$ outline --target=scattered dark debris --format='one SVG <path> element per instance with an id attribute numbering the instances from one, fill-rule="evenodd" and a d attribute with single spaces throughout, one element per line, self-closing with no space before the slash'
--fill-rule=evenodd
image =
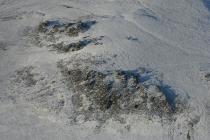
<path id="1" fill-rule="evenodd" d="M 27 67 L 23 67 L 23 68 L 16 71 L 16 76 L 14 81 L 17 83 L 21 83 L 22 82 L 28 87 L 30 87 L 36 85 L 37 80 L 34 79 L 36 78 L 34 78 L 36 74 L 32 72 L 34 68 L 31 66 Z"/>
<path id="2" fill-rule="evenodd" d="M 59 52 L 72 52 L 77 51 L 82 49 L 86 46 L 90 44 L 95 42 L 97 40 L 93 39 L 86 39 L 79 41 L 75 43 L 71 43 L 67 45 L 66 46 L 63 42 L 56 44 L 52 44 L 47 47 L 51 47 L 53 51 L 54 50 L 57 50 Z"/>
<path id="3" fill-rule="evenodd" d="M 76 43 L 72 43 L 67 46 L 68 47 L 70 51 L 76 51 L 81 49 L 88 45 L 88 44 L 92 43 L 92 40 L 90 39 L 85 39 L 87 40 L 83 40 Z"/>
<path id="4" fill-rule="evenodd" d="M 60 5 L 62 6 L 69 9 L 70 8 L 74 8 L 74 7 L 67 5 Z"/>
<path id="5" fill-rule="evenodd" d="M 52 28 L 52 29 L 57 27 L 61 27 L 63 25 L 57 20 L 53 20 L 55 21 L 46 21 L 39 24 L 38 29 L 39 32 L 46 32 Z"/>
<path id="6" fill-rule="evenodd" d="M 169 118 L 175 113 L 168 102 L 167 98 L 159 86 L 155 85 L 145 86 L 141 83 L 141 74 L 134 71 L 113 70 L 109 71 L 100 71 L 94 70 L 87 66 L 85 68 L 73 67 L 72 69 L 68 69 L 67 66 L 60 63 L 58 66 L 66 79 L 67 82 L 71 89 L 75 91 L 75 93 L 72 97 L 72 102 L 74 106 L 76 116 L 81 114 L 84 115 L 87 120 L 94 119 L 102 121 L 106 121 L 110 117 L 119 117 L 120 114 L 135 113 L 142 113 L 146 114 L 150 116 L 156 116 Z"/>
<path id="7" fill-rule="evenodd" d="M 53 79 L 48 79 L 44 77 L 39 74 L 34 72 L 34 67 L 32 66 L 27 66 L 15 71 L 15 76 L 11 81 L 12 88 L 11 86 L 10 88 L 14 90 L 11 95 L 12 98 L 19 98 L 23 99 L 27 102 L 34 105 L 34 106 L 37 110 L 50 111 L 48 112 L 58 113 L 62 110 L 65 105 L 65 99 L 63 94 L 59 89 L 54 80 L 52 81 L 48 81 Z"/>
<path id="8" fill-rule="evenodd" d="M 63 42 L 56 44 L 52 44 L 47 47 L 51 47 L 53 51 L 54 50 L 57 50 L 59 52 L 72 52 L 77 51 L 82 49 L 86 46 L 90 44 L 98 45 L 102 45 L 104 43 L 98 42 L 103 39 L 100 37 L 98 38 L 84 38 L 84 39 L 79 41 L 75 43 L 72 43 L 65 45 L 64 42 Z"/>
<path id="9" fill-rule="evenodd" d="M 1 51 L 6 51 L 7 49 L 8 43 L 1 41 L 0 42 L 0 51 L 3 50 Z"/>
<path id="10" fill-rule="evenodd" d="M 187 140 L 191 140 L 191 137 L 189 133 L 190 133 L 188 130 L 187 136 Z"/>
<path id="11" fill-rule="evenodd" d="M 105 37 L 103 36 L 101 36 L 97 38 L 93 38 L 94 45 L 103 45 L 103 43 L 99 41 L 103 41 L 101 40 Z"/>
<path id="12" fill-rule="evenodd" d="M 138 41 L 138 38 L 130 36 L 128 36 L 127 39 L 133 41 Z"/>
<path id="13" fill-rule="evenodd" d="M 37 109 L 46 109 L 51 112 L 59 113 L 63 108 L 65 105 L 65 99 L 61 93 L 58 93 L 55 88 L 51 88 L 48 86 L 46 87 L 44 87 L 40 90 L 36 92 L 35 92 L 32 94 L 25 97 L 26 100 L 31 103 L 34 103 Z M 58 97 L 59 96 L 61 97 Z"/>
<path id="14" fill-rule="evenodd" d="M 210 81 L 210 73 L 206 73 L 205 76 L 204 76 L 207 81 Z"/>
<path id="15" fill-rule="evenodd" d="M 95 20 L 80 20 L 68 22 L 63 20 L 47 20 L 47 21 L 40 23 L 36 30 L 36 31 L 31 40 L 31 42 L 36 44 L 41 47 L 43 46 L 47 46 L 52 48 L 52 50 L 56 50 L 60 52 L 68 52 L 77 51 L 82 49 L 89 44 L 99 45 L 103 45 L 102 40 L 104 36 L 95 37 L 85 36 L 81 39 L 73 42 L 65 40 L 62 40 L 63 37 L 68 38 L 75 37 L 79 35 L 79 33 L 83 33 L 89 30 L 96 22 Z M 71 42 L 70 44 L 68 43 Z"/>
<path id="16" fill-rule="evenodd" d="M 47 34 L 60 33 L 64 33 L 69 36 L 71 37 L 78 36 L 80 32 L 85 32 L 90 29 L 92 25 L 96 24 L 96 21 L 94 20 L 79 21 L 75 22 L 62 22 L 58 20 L 50 20 L 40 23 L 37 29 L 38 31 L 39 32 Z"/>
<path id="17" fill-rule="evenodd" d="M 114 54 L 113 57 L 115 58 L 119 55 L 116 54 Z"/>

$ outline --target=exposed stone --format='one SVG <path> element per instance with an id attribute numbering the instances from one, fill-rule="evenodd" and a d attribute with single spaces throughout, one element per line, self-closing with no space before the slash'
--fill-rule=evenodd
<path id="1" fill-rule="evenodd" d="M 8 46 L 8 43 L 3 41 L 0 41 L 0 51 L 6 51 Z"/>
<path id="2" fill-rule="evenodd" d="M 93 42 L 92 41 L 91 39 L 84 39 L 86 40 L 82 40 L 75 43 L 71 43 L 67 45 L 66 46 L 63 42 L 56 44 L 49 45 L 48 47 L 51 47 L 56 50 L 60 52 L 70 52 L 77 51 L 82 49 L 89 44 Z"/>
<path id="3" fill-rule="evenodd" d="M 206 73 L 208 74 L 205 74 L 205 79 L 208 81 L 210 81 L 210 73 Z"/>
<path id="4" fill-rule="evenodd" d="M 72 40 L 71 39 L 72 37 L 76 37 L 80 34 L 78 33 L 83 33 L 89 30 L 96 22 L 95 20 L 80 20 L 74 21 L 54 20 L 48 20 L 39 24 L 37 28 L 35 33 L 34 33 L 31 41 L 37 45 L 41 47 L 46 46 L 50 48 L 50 50 L 55 50 L 59 52 L 68 52 L 77 51 L 82 49 L 86 46 L 90 44 L 98 45 L 102 45 L 103 44 L 101 41 L 104 36 L 96 37 L 85 36 L 79 39 L 80 38 Z"/>
<path id="5" fill-rule="evenodd" d="M 85 21 L 66 22 L 62 22 L 58 20 L 47 20 L 47 21 L 40 23 L 37 29 L 37 31 L 43 33 L 47 34 L 58 33 L 65 33 L 67 35 L 72 36 L 70 37 L 75 36 L 79 36 L 77 35 L 81 32 L 84 32 L 88 30 L 92 25 L 96 24 L 96 21 L 87 20 Z"/>
<path id="6" fill-rule="evenodd" d="M 34 77 L 36 74 L 32 72 L 33 68 L 32 66 L 28 67 L 23 67 L 23 68 L 16 71 L 16 76 L 14 81 L 17 83 L 21 83 L 22 82 L 27 86 L 31 86 L 35 85 L 37 81 L 36 81 Z"/>
<path id="7" fill-rule="evenodd" d="M 10 88 L 11 92 L 11 97 L 14 98 L 19 99 L 23 99 L 27 102 L 33 105 L 37 110 L 46 111 L 57 113 L 61 111 L 63 108 L 65 104 L 65 99 L 63 93 L 59 91 L 61 90 L 55 85 L 58 84 L 54 81 L 49 81 L 52 79 L 47 79 L 38 73 L 35 72 L 35 68 L 32 66 L 26 66 L 24 67 L 19 69 L 15 71 L 14 76 L 11 77 L 11 86 Z"/>
<path id="8" fill-rule="evenodd" d="M 132 71 L 115 70 L 107 71 L 100 71 L 94 70 L 89 67 L 82 68 L 76 67 L 69 69 L 64 65 L 60 65 L 61 70 L 65 77 L 67 82 L 71 89 L 72 89 L 76 92 L 72 97 L 72 102 L 74 106 L 75 110 L 75 114 L 82 114 L 86 116 L 86 119 L 98 119 L 92 116 L 99 116 L 96 114 L 103 114 L 103 119 L 104 121 L 110 117 L 115 116 L 119 116 L 119 114 L 130 113 L 143 114 L 159 116 L 160 117 L 169 117 L 174 113 L 171 108 L 164 93 L 160 89 L 158 86 L 154 85 L 147 87 L 140 83 L 140 73 Z"/>

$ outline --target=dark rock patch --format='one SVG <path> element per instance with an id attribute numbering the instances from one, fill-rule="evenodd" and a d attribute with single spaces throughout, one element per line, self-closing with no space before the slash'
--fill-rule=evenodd
<path id="1" fill-rule="evenodd" d="M 31 66 L 29 67 L 23 67 L 23 68 L 16 71 L 16 76 L 14 80 L 14 82 L 18 83 L 22 83 L 23 82 L 26 86 L 30 87 L 36 85 L 36 81 L 37 82 L 34 77 L 36 74 L 31 71 L 33 71 L 33 67 Z"/>
<path id="2" fill-rule="evenodd" d="M 206 73 L 204 77 L 205 77 L 206 81 L 210 81 L 210 73 Z"/>
<path id="3" fill-rule="evenodd" d="M 85 32 L 90 29 L 92 25 L 96 24 L 96 21 L 92 20 L 83 21 L 71 22 L 62 22 L 58 20 L 50 20 L 40 23 L 37 29 L 38 31 L 39 32 L 47 34 L 61 33 L 65 33 L 67 35 L 71 37 L 78 36 L 79 34 L 80 33 Z"/>
<path id="4" fill-rule="evenodd" d="M 82 40 L 75 43 L 71 43 L 67 45 L 66 45 L 62 42 L 57 44 L 53 44 L 48 47 L 52 47 L 53 49 L 58 51 L 59 52 L 67 52 L 71 51 L 71 52 L 80 50 L 82 49 L 89 44 L 93 42 L 91 39 L 84 39 L 86 40 Z"/>
<path id="5" fill-rule="evenodd" d="M 83 36 L 85 32 L 89 30 L 96 22 L 95 20 L 80 20 L 68 21 L 60 19 L 58 20 L 48 20 L 43 22 L 39 24 L 31 36 L 31 43 L 36 44 L 36 45 L 41 47 L 45 46 L 50 48 L 50 50 L 55 50 L 59 52 L 68 52 L 77 51 L 82 49 L 86 46 L 90 44 L 98 45 L 102 45 L 103 44 L 101 40 L 105 36 L 94 37 L 88 36 L 90 35 Z M 81 34 L 81 37 L 78 35 Z M 74 39 L 72 38 L 75 37 Z"/>
<path id="6" fill-rule="evenodd" d="M 33 104 L 35 108 L 39 111 L 48 111 L 54 113 L 59 113 L 63 108 L 65 104 L 65 99 L 63 94 L 58 87 L 57 83 L 54 81 L 50 81 L 38 73 L 35 73 L 34 70 L 35 68 L 32 66 L 27 66 L 20 69 L 16 70 L 14 75 L 11 80 L 11 87 L 9 87 L 11 91 L 10 93 L 11 93 L 10 97 L 16 100 L 17 99 L 24 99 L 27 103 L 32 104 Z"/>
<path id="7" fill-rule="evenodd" d="M 60 5 L 63 7 L 70 9 L 70 8 L 74 8 L 74 7 L 67 5 Z"/>
<path id="8" fill-rule="evenodd" d="M 138 41 L 138 38 L 130 36 L 126 37 L 127 39 L 128 40 L 134 41 Z"/>
<path id="9" fill-rule="evenodd" d="M 8 43 L 3 41 L 0 41 L 0 51 L 5 51 L 9 48 L 6 47 L 8 47 Z"/>
<path id="10" fill-rule="evenodd" d="M 111 117 L 118 117 L 122 114 L 127 114 L 131 113 L 138 114 L 145 114 L 149 116 L 159 116 L 160 118 L 164 117 L 170 119 L 172 118 L 173 114 L 178 113 L 180 109 L 172 107 L 169 102 L 168 98 L 162 89 L 161 85 L 144 85 L 141 81 L 141 73 L 134 71 L 115 70 L 105 71 L 98 71 L 91 68 L 87 66 L 83 68 L 79 67 L 74 67 L 70 69 L 66 66 L 61 63 L 58 66 L 61 70 L 69 86 L 75 93 L 72 97 L 72 101 L 74 108 L 74 116 L 82 115 L 88 120 L 94 119 L 104 121 Z"/>
<path id="11" fill-rule="evenodd" d="M 53 48 L 50 50 L 55 50 L 59 52 L 71 52 L 78 51 L 82 49 L 88 45 L 91 44 L 98 45 L 102 45 L 101 41 L 100 43 L 101 38 L 85 38 L 77 42 L 68 44 L 64 44 L 64 42 L 59 43 L 55 44 L 52 44 L 47 47 Z"/>

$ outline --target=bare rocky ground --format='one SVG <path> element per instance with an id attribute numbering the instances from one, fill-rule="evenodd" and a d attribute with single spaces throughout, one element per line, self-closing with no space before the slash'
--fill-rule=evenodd
<path id="1" fill-rule="evenodd" d="M 12 48 L 10 43 L 7 41 L 0 40 L 0 52 L 3 63 L 0 65 L 6 67 L 7 62 L 13 65 L 12 69 L 8 67 L 9 79 L 8 86 L 5 81 L 0 79 L 0 84 L 6 84 L 9 91 L 1 90 L 0 100 L 3 104 L 7 98 L 13 105 L 28 106 L 33 113 L 40 118 L 45 118 L 49 121 L 62 124 L 60 128 L 71 128 L 70 134 L 74 134 L 77 136 L 67 136 L 76 139 L 84 139 L 94 137 L 102 132 L 108 132 L 105 136 L 96 138 L 102 139 L 107 138 L 109 134 L 120 134 L 121 139 L 132 139 L 131 137 L 123 137 L 124 134 L 140 134 L 133 139 L 145 138 L 144 134 L 150 139 L 154 139 L 159 131 L 161 136 L 167 136 L 162 139 L 178 139 L 195 140 L 198 133 L 208 136 L 200 131 L 206 130 L 206 123 L 210 120 L 205 116 L 209 116 L 209 104 L 187 94 L 192 92 L 196 93 L 193 87 L 188 88 L 192 91 L 179 91 L 173 82 L 166 84 L 162 76 L 171 70 L 175 80 L 179 81 L 181 76 L 176 75 L 181 68 L 189 69 L 195 67 L 185 66 L 190 59 L 190 55 L 186 53 L 188 49 L 173 43 L 170 38 L 161 37 L 158 33 L 158 25 L 157 32 L 152 32 L 153 28 L 146 28 L 151 25 L 143 22 L 149 20 L 151 24 L 156 23 L 164 23 L 171 20 L 163 20 L 165 17 L 146 7 L 139 8 L 134 11 L 134 18 L 139 19 L 141 24 L 133 21 L 133 17 L 125 14 L 112 16 L 109 12 L 108 15 L 96 15 L 86 16 L 71 20 L 64 18 L 47 18 L 45 12 L 39 11 L 24 12 L 1 14 L 0 19 L 3 22 L 21 21 L 30 17 L 45 17 L 35 26 L 29 26 L 18 32 L 23 38 L 24 43 L 19 44 L 21 49 Z M 5 109 L 1 107 L 2 114 L 0 118 L 9 124 L 1 122 L 0 128 L 3 129 L 2 124 L 9 125 L 10 120 L 6 120 L 6 115 L 10 114 L 15 116 L 15 112 L 8 104 L 7 108 L 13 113 L 5 113 Z M 209 67 L 201 71 L 200 80 L 209 87 Z M 18 64 L 12 63 L 3 57 L 8 55 L 12 56 L 11 50 L 16 53 L 17 57 L 21 56 L 21 61 L 17 60 Z M 184 71 L 183 79 L 185 83 L 190 85 L 193 80 L 193 69 L 189 73 Z M 166 73 L 160 73 L 146 64 L 142 66 L 145 62 L 150 63 L 150 58 L 152 61 L 152 65 L 165 68 Z M 70 10 L 82 10 L 71 5 L 61 4 L 57 4 L 57 6 Z M 182 64 L 176 63 L 180 59 L 172 59 L 185 53 L 182 60 L 187 62 Z M 157 57 L 153 57 L 152 53 L 157 52 L 159 49 L 166 52 L 157 53 Z M 20 109 L 16 111 L 24 116 L 25 110 Z M 147 129 L 155 132 L 153 135 L 145 133 Z M 107 31 L 114 34 L 103 33 Z M 34 49 L 37 54 L 32 54 Z M 163 58 L 163 63 L 158 58 Z M 103 51 L 104 55 L 101 55 L 100 51 Z M 101 32 L 95 34 L 96 30 Z M 133 31 L 139 30 L 143 33 Z M 5 0 L 2 5 L 7 3 Z M 19 64 L 24 61 L 23 65 Z M 5 77 L 2 73 L 0 76 Z M 164 61 L 167 59 L 171 61 Z"/>
<path id="2" fill-rule="evenodd" d="M 113 120 L 123 125 L 127 131 L 132 127 L 128 122 L 127 115 L 140 116 L 151 121 L 160 120 L 163 125 L 171 125 L 172 127 L 169 136 L 170 134 L 173 138 L 174 130 L 178 129 L 175 126 L 179 119 L 177 116 L 190 114 L 194 112 L 193 109 L 188 102 L 189 97 L 182 97 L 175 92 L 171 86 L 164 84 L 153 70 L 144 67 L 137 68 L 133 70 L 113 69 L 106 69 L 106 65 L 110 65 L 112 60 L 105 58 L 89 56 L 82 58 L 77 54 L 57 62 L 57 67 L 60 71 L 60 82 L 46 77 L 39 72 L 35 72 L 36 68 L 32 66 L 27 66 L 20 69 L 16 70 L 15 75 L 12 79 L 12 85 L 11 89 L 16 97 L 12 98 L 20 98 L 35 106 L 35 109 L 39 112 L 49 113 L 56 118 L 62 117 L 61 122 L 73 125 L 85 125 L 91 122 L 95 122 L 94 129 L 97 132 L 104 128 L 109 121 Z M 30 30 L 29 39 L 31 43 L 39 46 L 40 47 L 45 47 L 50 51 L 54 50 L 58 52 L 67 54 L 79 51 L 90 45 L 100 45 L 104 36 L 94 37 L 82 35 L 91 28 L 94 28 L 94 24 L 98 21 L 85 19 L 76 21 L 48 20 L 39 24 L 34 30 Z M 186 123 L 183 127 L 187 126 L 184 134 L 187 139 L 192 139 L 193 135 L 194 127 L 199 121 L 199 116 L 195 116 L 195 118 L 186 121 Z M 70 93 L 66 94 L 61 88 L 66 85 Z M 136 41 L 137 38 L 129 37 L 126 39 Z M 204 76 L 208 79 L 208 74 Z"/>
<path id="3" fill-rule="evenodd" d="M 175 115 L 183 113 L 188 106 L 186 100 L 182 100 L 173 90 L 168 90 L 172 87 L 163 84 L 162 81 L 155 77 L 155 74 L 150 70 L 146 68 L 138 68 L 135 70 L 109 69 L 100 70 L 97 68 L 107 64 L 111 60 L 99 59 L 100 57 L 95 57 L 81 58 L 76 56 L 62 60 L 57 63 L 57 67 L 59 68 L 63 78 L 59 79 L 70 89 L 68 90 L 74 94 L 64 95 L 58 86 L 63 84 L 58 84 L 56 80 L 49 79 L 39 72 L 35 72 L 37 67 L 27 66 L 17 70 L 11 80 L 13 86 L 9 88 L 14 94 L 10 96 L 20 96 L 21 99 L 33 104 L 38 111 L 45 111 L 57 114 L 59 117 L 59 114 L 64 113 L 72 124 L 77 124 L 80 122 L 97 121 L 102 126 L 110 119 L 114 119 L 122 123 L 126 123 L 126 118 L 120 117 L 124 114 L 144 115 L 150 119 L 157 118 L 167 121 L 164 123 L 170 123 L 176 120 Z M 103 39 L 103 35 L 97 38 L 85 37 L 81 38 L 78 42 L 74 42 L 67 44 L 67 40 L 73 40 L 91 28 L 98 23 L 94 20 L 82 20 L 69 22 L 61 20 L 48 20 L 39 24 L 29 35 L 31 43 L 44 47 L 48 44 L 47 47 L 58 52 L 62 52 L 69 53 L 83 49 L 86 45 L 93 44 L 98 45 L 99 41 Z M 61 41 L 63 37 L 67 37 L 66 41 Z M 73 108 L 70 112 L 64 108 Z M 69 101 L 72 106 L 68 106 Z"/>
<path id="4" fill-rule="evenodd" d="M 7 42 L 1 41 L 0 39 L 0 53 L 1 53 L 5 52 L 8 48 L 9 43 Z"/>
<path id="5" fill-rule="evenodd" d="M 123 114 L 129 114 L 146 115 L 146 117 L 152 119 L 155 117 L 161 118 L 162 119 L 169 123 L 175 120 L 175 115 L 180 114 L 187 108 L 187 102 L 185 102 L 172 92 L 171 93 L 164 90 L 165 86 L 162 82 L 155 79 L 156 81 L 151 82 L 150 79 L 145 79 L 146 76 L 152 75 L 152 71 L 150 71 L 145 68 L 140 68 L 136 70 L 107 70 L 103 71 L 97 70 L 97 65 L 99 64 L 103 65 L 105 63 L 95 60 L 87 59 L 82 62 L 74 58 L 74 60 L 66 61 L 61 61 L 57 64 L 60 69 L 69 88 L 75 92 L 72 96 L 73 114 L 72 118 L 75 122 L 80 121 L 85 121 L 96 120 L 101 123 L 105 123 L 108 119 L 113 118 L 122 122 L 127 119 L 119 117 Z M 78 120 L 77 117 L 82 117 L 80 118 L 84 120 Z"/>
<path id="6" fill-rule="evenodd" d="M 55 80 L 49 78 L 43 75 L 40 74 L 42 73 L 35 72 L 35 68 L 32 66 L 27 66 L 20 69 L 16 70 L 14 75 L 11 78 L 11 87 L 9 87 L 11 91 L 11 95 L 10 96 L 17 100 L 22 100 L 26 101 L 30 104 L 33 104 L 37 110 L 45 111 L 55 113 L 59 113 L 63 108 L 65 103 L 65 99 L 61 89 L 58 85 Z"/>
<path id="7" fill-rule="evenodd" d="M 54 50 L 60 52 L 71 52 L 80 50 L 87 46 L 91 44 L 98 45 L 102 45 L 102 43 L 100 42 L 103 38 L 103 36 L 96 37 L 86 36 L 80 37 L 83 33 L 87 32 L 93 25 L 98 23 L 94 20 L 88 20 L 88 19 L 73 21 L 67 21 L 63 19 L 57 19 L 53 20 L 48 20 L 43 22 L 39 24 L 35 30 L 36 31 L 31 33 L 31 41 L 41 47 L 46 46 L 52 51 Z"/>

